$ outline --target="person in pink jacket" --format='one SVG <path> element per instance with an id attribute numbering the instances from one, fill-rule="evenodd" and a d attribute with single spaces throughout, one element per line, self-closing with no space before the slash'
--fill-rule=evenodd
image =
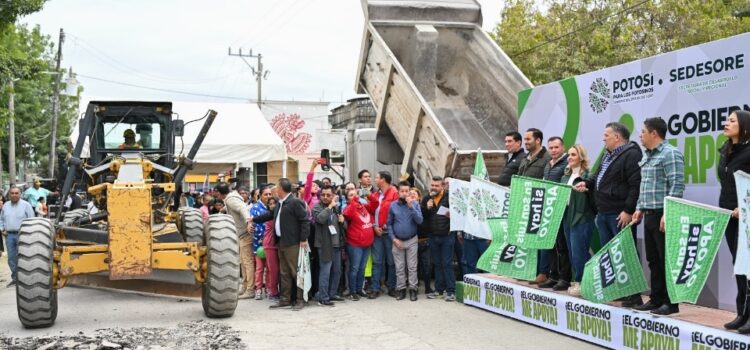
<path id="1" fill-rule="evenodd" d="M 202 205 L 200 208 L 202 215 L 204 223 L 208 220 L 210 208 L 209 207 L 210 202 L 212 201 L 212 197 L 208 194 L 204 194 L 203 197 Z"/>
<path id="2" fill-rule="evenodd" d="M 304 188 L 303 197 L 304 202 L 307 204 L 309 214 L 312 221 L 312 209 L 320 200 L 318 195 L 321 183 L 317 180 L 313 180 L 315 174 L 315 170 L 319 163 L 319 159 L 315 159 L 312 164 L 310 170 L 307 175 Z"/>

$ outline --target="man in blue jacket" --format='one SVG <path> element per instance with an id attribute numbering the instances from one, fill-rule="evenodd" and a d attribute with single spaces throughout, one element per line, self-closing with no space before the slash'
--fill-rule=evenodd
<path id="1" fill-rule="evenodd" d="M 397 294 L 397 301 L 406 298 L 407 278 L 405 268 L 408 268 L 408 285 L 410 300 L 417 301 L 418 277 L 417 273 L 418 255 L 418 225 L 422 223 L 423 219 L 420 207 L 417 199 L 409 195 L 411 187 L 408 181 L 401 181 L 398 188 L 400 198 L 390 206 L 387 222 L 388 233 L 393 243 L 392 248 L 397 280 L 396 286 Z"/>

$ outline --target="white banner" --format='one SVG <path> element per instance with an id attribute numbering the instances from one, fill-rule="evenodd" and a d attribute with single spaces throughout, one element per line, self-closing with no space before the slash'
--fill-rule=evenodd
<path id="1" fill-rule="evenodd" d="M 579 298 L 524 286 L 493 278 L 487 274 L 466 274 L 463 281 L 463 303 L 592 343 L 614 349 L 742 349 L 750 349 L 750 337 L 727 331 L 667 317 L 662 317 L 629 309 L 616 307 L 605 304 L 595 304 Z"/>
<path id="2" fill-rule="evenodd" d="M 487 221 L 488 218 L 494 218 L 507 217 L 509 202 L 510 189 L 496 184 L 478 177 L 472 175 L 469 187 L 470 190 L 468 204 L 468 210 L 463 231 L 477 237 L 485 239 L 492 239 L 492 233 L 489 225 Z M 453 207 L 453 201 L 450 206 Z"/>
<path id="3" fill-rule="evenodd" d="M 739 213 L 739 226 L 738 235 L 737 254 L 734 269 L 735 275 L 744 275 L 750 277 L 750 174 L 740 171 L 734 173 L 736 184 Z"/>
<path id="4" fill-rule="evenodd" d="M 450 231 L 464 231 L 466 219 L 469 208 L 470 182 L 454 179 L 450 179 L 449 188 L 450 218 Z"/>
<path id="5" fill-rule="evenodd" d="M 645 118 L 661 116 L 667 123 L 667 140 L 684 154 L 684 177 L 686 188 L 683 198 L 711 205 L 717 205 L 720 186 L 716 174 L 719 158 L 718 150 L 726 139 L 722 132 L 725 121 L 734 110 L 750 110 L 750 32 L 739 35 L 592 72 L 525 90 L 519 93 L 519 130 L 523 131 L 532 127 L 543 130 L 545 137 L 562 136 L 566 145 L 581 144 L 587 149 L 592 164 L 605 151 L 601 136 L 607 123 L 620 121 L 631 130 L 631 139 L 637 142 Z M 710 278 L 706 288 L 711 291 L 704 294 L 703 304 L 716 305 L 717 295 L 719 306 L 734 309 L 736 289 L 732 281 L 731 257 L 726 249 L 718 253 L 718 278 Z"/>

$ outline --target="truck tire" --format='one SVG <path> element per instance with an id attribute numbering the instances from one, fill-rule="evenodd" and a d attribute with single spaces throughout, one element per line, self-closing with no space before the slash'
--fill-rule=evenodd
<path id="1" fill-rule="evenodd" d="M 237 305 L 240 282 L 240 262 L 239 245 L 234 222 L 231 216 L 224 214 L 216 214 L 210 216 L 206 225 L 207 267 L 206 279 L 202 286 L 202 302 L 205 314 L 211 318 L 221 318 L 233 316 Z"/>
<path id="2" fill-rule="evenodd" d="M 63 217 L 63 221 L 66 225 L 70 225 L 84 217 L 88 215 L 88 211 L 85 209 L 76 209 L 64 213 Z"/>
<path id="3" fill-rule="evenodd" d="M 43 218 L 31 218 L 23 221 L 18 234 L 18 258 L 16 291 L 17 307 L 19 318 L 24 327 L 29 328 L 50 327 L 54 322 L 57 315 L 57 290 L 54 285 L 53 276 L 54 228 L 50 220 Z"/>
<path id="4" fill-rule="evenodd" d="M 204 225 L 202 213 L 199 209 L 184 207 L 179 209 L 180 215 L 180 230 L 186 242 L 196 242 L 204 245 Z"/>

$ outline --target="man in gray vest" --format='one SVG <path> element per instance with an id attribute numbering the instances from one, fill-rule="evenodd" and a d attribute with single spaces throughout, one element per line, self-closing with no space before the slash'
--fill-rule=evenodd
<path id="1" fill-rule="evenodd" d="M 539 250 L 539 276 L 548 275 L 549 279 L 545 282 L 539 284 L 539 288 L 552 288 L 555 290 L 566 290 L 570 286 L 570 282 L 572 278 L 572 273 L 567 244 L 561 224 L 557 235 L 557 239 L 552 250 Z M 544 180 L 555 182 L 560 182 L 568 163 L 563 140 L 559 137 L 555 136 L 548 139 L 548 148 L 550 159 L 545 166 L 544 171 Z"/>

